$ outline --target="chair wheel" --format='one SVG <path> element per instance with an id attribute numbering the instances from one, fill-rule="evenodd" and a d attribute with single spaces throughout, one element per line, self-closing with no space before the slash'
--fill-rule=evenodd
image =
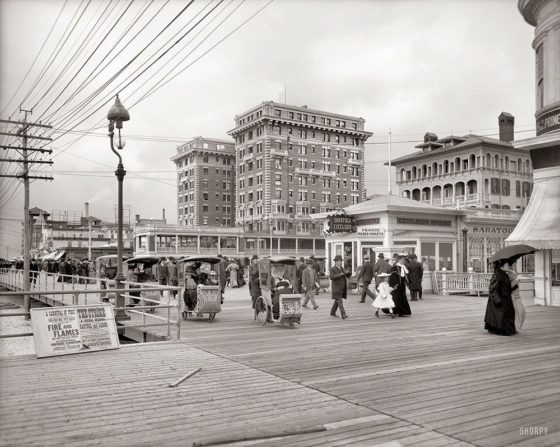
<path id="1" fill-rule="evenodd" d="M 216 314 L 214 313 L 210 313 L 209 316 L 209 320 L 211 321 L 215 319 Z"/>

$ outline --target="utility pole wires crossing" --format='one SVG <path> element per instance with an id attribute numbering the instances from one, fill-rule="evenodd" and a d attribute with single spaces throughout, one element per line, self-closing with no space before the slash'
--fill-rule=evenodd
<path id="1" fill-rule="evenodd" d="M 30 291 L 30 262 L 32 230 L 31 223 L 31 217 L 29 213 L 30 193 L 29 179 L 54 180 L 52 176 L 29 176 L 29 166 L 35 163 L 40 164 L 52 164 L 51 160 L 46 161 L 40 160 L 30 159 L 28 154 L 36 152 L 38 153 L 53 152 L 47 149 L 39 149 L 28 146 L 28 140 L 35 140 L 52 141 L 52 138 L 35 136 L 28 134 L 28 129 L 32 127 L 51 129 L 53 127 L 39 123 L 31 123 L 27 121 L 28 114 L 32 114 L 32 110 L 19 109 L 25 114 L 23 121 L 0 120 L 0 123 L 20 126 L 16 133 L 6 132 L 0 132 L 0 135 L 14 137 L 21 139 L 21 146 L 9 145 L 0 146 L 5 150 L 15 150 L 22 158 L 1 158 L 2 162 L 17 163 L 22 165 L 22 172 L 17 174 L 0 174 L 0 178 L 14 178 L 22 180 L 24 187 L 24 212 L 23 233 L 24 245 L 23 249 L 24 263 L 24 276 L 23 281 L 24 291 Z M 30 306 L 30 295 L 24 295 L 24 311 L 29 314 Z"/>

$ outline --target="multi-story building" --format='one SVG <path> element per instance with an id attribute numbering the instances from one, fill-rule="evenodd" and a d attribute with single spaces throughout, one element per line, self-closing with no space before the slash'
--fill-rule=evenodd
<path id="1" fill-rule="evenodd" d="M 176 155 L 170 159 L 176 164 L 177 172 L 178 196 L 178 223 L 189 227 L 208 226 L 222 226 L 229 227 L 234 225 L 235 166 L 235 147 L 232 141 L 199 137 L 195 137 L 194 139 L 178 147 Z"/>
<path id="2" fill-rule="evenodd" d="M 527 206 L 532 188 L 532 168 L 528 152 L 514 147 L 512 143 L 514 134 L 514 117 L 507 112 L 499 115 L 499 139 L 470 134 L 462 137 L 454 136 L 439 139 L 434 133 L 426 133 L 423 143 L 415 146 L 419 151 L 391 161 L 396 168 L 399 193 L 408 198 L 426 203 L 447 207 L 464 208 L 470 207 L 481 208 L 523 209 Z"/>
<path id="3" fill-rule="evenodd" d="M 235 140 L 236 166 L 237 178 L 235 204 L 237 225 L 242 226 L 245 233 L 257 236 L 247 239 L 247 249 L 254 251 L 268 250 L 285 253 L 298 253 L 302 250 L 312 250 L 317 253 L 324 253 L 325 244 L 321 225 L 311 221 L 311 214 L 345 207 L 365 200 L 364 173 L 364 142 L 373 134 L 364 130 L 365 119 L 312 109 L 305 106 L 295 106 L 270 102 L 262 103 L 235 117 L 235 128 L 228 132 Z"/>
<path id="4" fill-rule="evenodd" d="M 32 240 L 32 251 L 35 256 L 42 256 L 48 252 L 57 251 L 65 251 L 69 258 L 82 258 L 89 257 L 90 253 L 92 258 L 107 254 L 114 254 L 117 250 L 117 224 L 110 222 L 106 222 L 89 214 L 89 204 L 85 203 L 85 216 L 78 211 L 63 211 L 57 210 L 50 213 L 38 208 L 31 208 L 30 213 L 33 219 Z M 134 241 L 133 230 L 130 225 L 124 224 L 123 229 L 123 248 L 126 254 L 132 254 Z"/>

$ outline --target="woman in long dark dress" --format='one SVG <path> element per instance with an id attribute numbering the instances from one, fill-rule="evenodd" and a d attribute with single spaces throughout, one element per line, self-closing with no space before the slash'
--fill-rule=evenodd
<path id="1" fill-rule="evenodd" d="M 391 269 L 390 276 L 388 280 L 389 286 L 393 288 L 392 295 L 395 306 L 393 310 L 394 314 L 400 316 L 411 316 L 411 310 L 406 295 L 406 286 L 408 271 L 404 264 L 405 256 L 401 255 L 398 260 Z"/>
<path id="2" fill-rule="evenodd" d="M 489 296 L 484 321 L 486 330 L 493 334 L 504 335 L 512 335 L 516 333 L 515 326 L 515 312 L 512 297 L 512 287 L 509 277 L 502 267 L 507 261 L 501 260 L 494 263 L 494 272 L 489 284 Z"/>

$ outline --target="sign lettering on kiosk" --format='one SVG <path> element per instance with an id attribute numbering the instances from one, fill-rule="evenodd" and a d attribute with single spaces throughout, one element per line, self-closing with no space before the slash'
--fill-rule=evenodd
<path id="1" fill-rule="evenodd" d="M 347 215 L 344 211 L 341 210 L 329 215 L 328 214 L 325 230 L 326 233 L 347 233 L 355 231 L 355 227 L 354 216 Z"/>
<path id="2" fill-rule="evenodd" d="M 119 341 L 112 306 L 108 304 L 98 304 L 96 305 L 86 305 L 31 309 L 31 315 L 35 344 L 38 357 L 45 357 L 77 353 L 88 352 L 119 348 Z"/>

